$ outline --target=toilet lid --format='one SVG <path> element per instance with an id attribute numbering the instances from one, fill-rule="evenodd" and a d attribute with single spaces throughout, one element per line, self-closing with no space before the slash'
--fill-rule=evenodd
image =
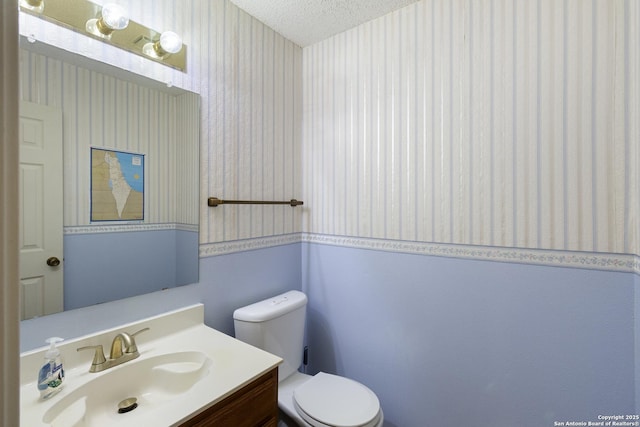
<path id="1" fill-rule="evenodd" d="M 295 389 L 293 394 L 293 398 L 298 407 L 307 415 L 323 424 L 339 427 L 352 427 L 363 426 L 371 422 L 379 413 L 380 407 L 378 398 L 369 388 L 351 379 L 321 372 Z"/>

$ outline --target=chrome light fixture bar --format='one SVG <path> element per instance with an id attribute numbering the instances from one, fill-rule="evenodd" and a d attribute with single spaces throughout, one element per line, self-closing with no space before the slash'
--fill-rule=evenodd
<path id="1" fill-rule="evenodd" d="M 169 31 L 161 33 L 128 19 L 126 12 L 122 7 L 112 4 L 107 4 L 103 7 L 86 0 L 20 0 L 20 10 L 48 21 L 70 29 L 74 31 L 105 42 L 148 59 L 182 71 L 186 70 L 186 52 L 187 48 L 177 34 Z"/>

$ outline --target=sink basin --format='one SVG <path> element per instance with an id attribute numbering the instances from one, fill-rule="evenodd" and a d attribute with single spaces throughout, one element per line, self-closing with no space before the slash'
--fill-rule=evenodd
<path id="1" fill-rule="evenodd" d="M 144 425 L 137 423 L 151 412 L 167 402 L 178 405 L 180 397 L 187 397 L 186 393 L 195 385 L 209 376 L 212 361 L 205 353 L 197 351 L 186 351 L 159 355 L 126 363 L 106 371 L 74 390 L 52 406 L 43 414 L 42 421 L 49 426 L 85 427 L 97 425 Z M 137 407 L 125 413 L 118 413 L 119 405 L 124 400 L 134 397 L 137 401 Z"/>
<path id="2" fill-rule="evenodd" d="M 65 359 L 65 387 L 50 398 L 42 400 L 34 376 L 41 367 L 48 348 L 44 347 L 20 354 L 20 427 L 114 427 L 180 426 L 202 413 L 223 403 L 226 398 L 278 366 L 283 359 L 251 346 L 204 324 L 204 304 L 195 304 L 190 306 L 63 342 L 59 348 Z M 77 348 L 99 344 L 107 348 L 119 333 L 144 329 L 151 328 L 137 343 L 141 357 L 97 373 L 88 373 L 93 355 L 88 352 L 77 352 Z M 125 413 L 118 413 L 133 407 L 128 398 L 136 398 L 137 408 Z"/>

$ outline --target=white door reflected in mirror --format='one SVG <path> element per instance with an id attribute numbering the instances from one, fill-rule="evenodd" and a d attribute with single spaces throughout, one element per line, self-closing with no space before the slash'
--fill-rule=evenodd
<path id="1" fill-rule="evenodd" d="M 20 278 L 21 320 L 63 311 L 63 208 L 62 111 L 56 108 L 25 102 L 20 104 L 20 226 Z"/>

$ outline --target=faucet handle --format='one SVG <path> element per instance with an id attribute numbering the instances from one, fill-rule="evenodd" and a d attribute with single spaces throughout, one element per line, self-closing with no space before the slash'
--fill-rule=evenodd
<path id="1" fill-rule="evenodd" d="M 77 347 L 77 351 L 90 350 L 95 349 L 94 357 L 89 372 L 98 372 L 99 370 L 98 368 L 106 363 L 106 359 L 104 355 L 103 346 L 101 345 L 95 345 L 93 346 L 86 346 L 78 348 Z"/>
<path id="2" fill-rule="evenodd" d="M 131 339 L 131 344 L 128 352 L 133 353 L 138 352 L 136 342 L 134 337 L 139 334 L 146 331 L 151 330 L 149 329 L 151 328 L 147 327 L 129 335 Z"/>

